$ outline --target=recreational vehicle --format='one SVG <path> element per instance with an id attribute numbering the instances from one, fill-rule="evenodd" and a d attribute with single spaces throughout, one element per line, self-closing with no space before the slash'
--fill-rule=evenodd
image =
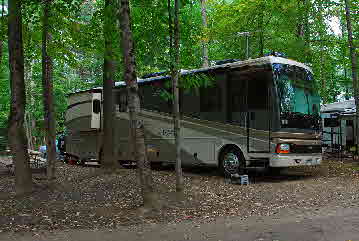
<path id="1" fill-rule="evenodd" d="M 277 168 L 308 165 L 319 165 L 322 159 L 321 136 L 320 99 L 317 93 L 311 69 L 304 64 L 281 57 L 268 56 L 260 58 L 221 64 L 205 68 L 181 71 L 180 107 L 183 142 L 181 157 L 184 166 L 203 165 L 216 167 L 223 171 L 240 171 L 250 167 L 268 167 Z M 173 163 L 175 156 L 171 99 L 166 97 L 171 88 L 170 84 L 170 76 L 159 73 L 138 79 L 141 107 L 140 116 L 145 125 L 147 151 L 148 157 L 152 163 Z M 80 161 L 100 160 L 102 149 L 103 122 L 102 103 L 102 88 L 95 88 L 70 94 L 68 100 L 68 109 L 66 115 L 66 124 L 68 132 L 66 139 L 66 152 L 75 157 Z M 114 153 L 117 160 L 133 161 L 128 141 L 129 129 L 126 87 L 124 82 L 118 82 L 113 89 L 116 107 L 114 131 Z M 198 87 L 187 87 L 199 82 L 203 83 Z"/>
<path id="2" fill-rule="evenodd" d="M 355 143 L 355 122 L 356 108 L 354 100 L 347 100 L 339 102 L 321 105 L 321 113 L 323 129 L 323 133 L 322 137 L 323 145 L 328 152 L 342 151 L 345 150 L 349 151 L 353 147 Z"/>

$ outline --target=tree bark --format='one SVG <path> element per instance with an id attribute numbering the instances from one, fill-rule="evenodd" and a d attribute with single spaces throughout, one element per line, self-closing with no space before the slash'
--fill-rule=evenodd
<path id="1" fill-rule="evenodd" d="M 201 65 L 205 68 L 209 66 L 208 46 L 208 44 L 207 40 L 202 40 L 202 49 L 203 65 Z M 206 1 L 208 0 L 200 0 L 201 2 L 201 7 L 202 23 L 204 30 L 207 30 L 208 26 L 207 21 Z"/>
<path id="2" fill-rule="evenodd" d="M 9 56 L 10 81 L 11 95 L 11 107 L 9 119 L 9 135 L 10 145 L 15 165 L 15 180 L 16 194 L 21 195 L 32 191 L 32 177 L 29 163 L 29 159 L 27 143 L 24 127 L 24 117 L 26 101 L 25 93 L 24 72 L 24 56 L 23 52 L 22 29 L 21 2 L 20 0 L 9 1 L 8 8 L 9 13 L 8 18 L 8 34 Z"/>
<path id="3" fill-rule="evenodd" d="M 28 148 L 32 150 L 34 150 L 33 140 L 32 133 L 32 128 L 31 121 L 32 119 L 31 114 L 31 110 L 33 107 L 34 99 L 34 95 L 33 91 L 35 87 L 32 85 L 34 84 L 32 80 L 32 63 L 28 63 L 30 62 L 25 57 L 24 72 L 25 89 L 26 97 L 26 101 L 27 105 L 25 110 L 24 121 L 24 126 L 27 136 L 28 144 Z"/>
<path id="4" fill-rule="evenodd" d="M 27 137 L 28 145 L 28 149 L 33 150 L 32 144 L 31 142 L 30 127 L 29 128 L 28 112 L 25 111 L 24 120 L 24 124 L 25 132 Z"/>
<path id="5" fill-rule="evenodd" d="M 260 30 L 259 35 L 259 45 L 260 57 L 263 57 L 264 55 L 264 10 L 260 13 L 262 14 L 261 15 L 259 21 L 259 26 Z M 264 6 L 263 4 L 262 7 L 264 9 Z"/>
<path id="6" fill-rule="evenodd" d="M 140 105 L 140 101 L 138 92 L 138 88 L 136 70 L 136 65 L 134 53 L 134 46 L 132 37 L 130 13 L 129 2 L 128 0 L 121 0 L 121 22 L 122 46 L 124 65 L 124 79 L 127 86 L 129 115 L 130 123 L 130 145 L 132 145 L 133 155 L 133 159 L 137 162 L 139 181 L 140 179 L 141 190 L 144 207 L 154 207 L 156 202 L 152 181 L 152 174 L 149 161 L 147 159 L 145 143 L 145 133 L 143 121 L 139 119 Z"/>
<path id="7" fill-rule="evenodd" d="M 310 62 L 310 43 L 309 39 L 310 39 L 309 18 L 310 6 L 310 2 L 306 0 L 298 0 L 297 2 L 298 6 L 298 10 L 299 14 L 297 22 L 297 38 L 300 40 L 304 42 L 304 47 L 303 51 L 304 57 L 307 63 Z"/>
<path id="8" fill-rule="evenodd" d="M 172 15 L 171 0 L 168 0 L 167 2 L 169 18 L 168 17 L 169 34 L 169 43 L 170 49 L 169 47 L 170 60 L 169 62 L 170 70 L 174 69 L 173 68 L 174 63 L 173 62 L 173 32 Z"/>
<path id="9" fill-rule="evenodd" d="M 29 108 L 33 108 L 35 100 L 34 95 L 34 90 L 36 87 L 33 78 L 33 68 L 32 68 L 35 62 L 34 58 L 32 61 L 31 59 L 31 63 L 28 63 L 28 69 L 27 71 L 26 64 L 27 63 L 25 60 L 25 72 L 27 72 L 27 80 L 25 77 L 25 83 L 29 82 L 28 84 L 29 86 L 27 92 L 26 92 L 29 97 L 27 101 L 30 101 L 26 103 L 31 107 Z M 27 113 L 28 129 L 30 140 L 28 140 L 29 145 L 29 149 L 35 150 L 35 146 L 33 133 L 32 131 L 34 126 L 33 125 L 33 116 L 31 112 L 27 111 L 25 114 L 25 118 Z"/>
<path id="10" fill-rule="evenodd" d="M 357 69 L 357 62 L 355 48 L 353 41 L 353 35 L 351 18 L 350 7 L 350 0 L 345 0 L 345 6 L 346 18 L 348 34 L 348 42 L 350 51 L 350 55 L 352 71 L 352 78 L 354 91 L 354 95 L 356 108 L 355 129 L 356 137 L 356 151 L 358 155 L 359 143 L 359 118 L 358 114 L 359 106 L 359 97 Z"/>
<path id="11" fill-rule="evenodd" d="M 184 187 L 183 183 L 183 179 L 181 163 L 181 148 L 182 144 L 181 139 L 181 131 L 180 126 L 181 122 L 180 119 L 179 96 L 179 88 L 178 84 L 179 78 L 179 60 L 180 52 L 179 54 L 180 49 L 179 42 L 180 37 L 179 34 L 179 0 L 175 0 L 174 26 L 174 45 L 172 46 L 173 50 L 174 64 L 171 66 L 173 67 L 171 71 L 173 92 L 174 97 L 173 104 L 173 112 L 174 132 L 176 152 L 176 192 L 183 194 Z"/>
<path id="12" fill-rule="evenodd" d="M 56 149 L 55 142 L 56 136 L 54 112 L 53 87 L 52 76 L 52 67 L 53 69 L 52 59 L 48 52 L 48 44 L 51 40 L 50 29 L 49 24 L 50 10 L 51 0 L 45 0 L 44 5 L 44 17 L 43 21 L 42 44 L 42 76 L 43 94 L 44 114 L 45 128 L 46 134 L 45 141 L 46 139 L 47 162 L 47 178 L 51 183 L 55 177 L 56 153 Z"/>
<path id="13" fill-rule="evenodd" d="M 115 166 L 114 153 L 113 134 L 114 130 L 113 126 L 114 114 L 115 113 L 114 109 L 113 92 L 115 72 L 115 62 L 114 57 L 113 42 L 116 40 L 112 37 L 115 30 L 116 24 L 116 19 L 114 5 L 114 0 L 105 0 L 105 13 L 104 30 L 105 48 L 103 74 L 103 98 L 104 102 L 103 107 L 104 116 L 103 118 L 104 122 L 103 151 L 103 159 L 101 165 L 105 168 L 111 168 Z"/>

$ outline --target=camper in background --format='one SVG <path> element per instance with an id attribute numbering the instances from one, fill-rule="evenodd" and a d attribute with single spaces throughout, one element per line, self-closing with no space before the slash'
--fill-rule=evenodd
<path id="1" fill-rule="evenodd" d="M 324 148 L 327 152 L 352 151 L 355 146 L 355 127 L 355 119 L 356 109 L 354 100 L 347 100 L 343 101 L 329 104 L 325 104 L 321 106 L 321 115 L 322 119 L 323 131 L 322 139 Z"/>

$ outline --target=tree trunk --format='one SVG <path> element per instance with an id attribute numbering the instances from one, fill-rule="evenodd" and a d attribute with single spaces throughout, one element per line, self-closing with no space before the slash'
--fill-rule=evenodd
<path id="1" fill-rule="evenodd" d="M 175 0 L 174 26 L 174 46 L 171 46 L 174 59 L 174 64 L 171 66 L 173 67 L 171 71 L 173 92 L 174 97 L 173 104 L 173 110 L 174 132 L 176 152 L 176 192 L 183 194 L 184 187 L 183 183 L 183 179 L 181 163 L 181 148 L 182 144 L 181 140 L 180 119 L 179 96 L 179 88 L 178 84 L 179 76 L 179 55 L 180 57 L 179 48 L 180 48 L 179 43 L 180 36 L 179 35 L 179 0 Z"/>
<path id="2" fill-rule="evenodd" d="M 31 96 L 29 96 L 29 102 L 27 102 L 31 109 L 34 105 L 35 100 L 33 92 L 36 87 L 33 78 L 33 70 L 32 66 L 33 66 L 35 62 L 34 58 L 31 62 L 31 63 L 28 64 L 29 68 L 27 76 L 28 76 L 29 86 L 28 90 L 26 93 Z M 34 119 L 32 114 L 33 113 L 28 111 L 27 114 L 28 128 L 29 133 L 30 141 L 28 141 L 30 150 L 31 149 L 34 150 L 35 146 L 34 140 L 33 133 L 32 131 L 34 127 L 33 122 Z M 25 72 L 27 71 L 26 68 L 26 63 L 25 66 Z M 27 81 L 26 78 L 25 81 Z"/>
<path id="3" fill-rule="evenodd" d="M 350 6 L 350 2 L 349 0 L 345 0 L 345 6 L 346 18 L 348 34 L 348 40 L 350 52 L 351 65 L 352 69 L 352 78 L 353 82 L 354 94 L 356 109 L 355 127 L 356 139 L 355 137 L 356 145 L 356 151 L 358 155 L 359 141 L 359 137 L 358 133 L 359 129 L 359 118 L 358 114 L 359 106 L 359 97 L 357 69 L 357 62 L 354 43 L 353 42 L 353 36 L 351 19 Z"/>
<path id="4" fill-rule="evenodd" d="M 49 181 L 52 182 L 55 177 L 56 153 L 55 139 L 56 139 L 55 127 L 54 108 L 53 92 L 52 73 L 52 59 L 48 52 L 48 44 L 51 39 L 49 23 L 50 10 L 51 0 L 46 0 L 44 3 L 44 17 L 43 22 L 42 45 L 42 77 L 43 93 L 44 115 L 45 127 L 46 133 L 46 137 L 47 165 L 47 176 Z"/>
<path id="5" fill-rule="evenodd" d="M 203 63 L 203 67 L 205 68 L 209 66 L 208 48 L 208 41 L 206 40 L 207 38 L 203 40 L 202 41 L 202 51 Z M 202 22 L 203 28 L 207 35 L 207 27 L 208 29 L 207 19 L 206 2 L 208 0 L 200 0 L 201 2 L 201 8 Z"/>
<path id="6" fill-rule="evenodd" d="M 174 63 L 173 62 L 173 32 L 172 15 L 171 0 L 168 0 L 167 2 L 169 18 L 168 17 L 169 34 L 169 48 L 170 59 L 169 63 L 170 69 L 171 71 L 173 68 Z"/>
<path id="7" fill-rule="evenodd" d="M 103 150 L 103 159 L 101 165 L 106 168 L 111 168 L 115 166 L 114 154 L 113 149 L 114 149 L 113 142 L 113 134 L 114 130 L 113 126 L 114 114 L 113 92 L 115 71 L 115 64 L 113 46 L 113 42 L 116 41 L 112 36 L 115 31 L 116 24 L 115 26 L 116 21 L 114 7 L 114 0 L 105 0 L 105 17 L 104 28 L 105 50 L 104 58 L 103 77 L 103 97 L 104 101 L 103 108 L 104 115 L 103 119 L 104 123 Z"/>
<path id="8" fill-rule="evenodd" d="M 25 132 L 27 137 L 28 145 L 28 149 L 33 150 L 31 142 L 30 127 L 29 128 L 28 112 L 25 111 L 24 120 L 24 124 Z"/>
<path id="9" fill-rule="evenodd" d="M 32 120 L 31 115 L 31 109 L 33 108 L 34 98 L 34 91 L 35 86 L 33 86 L 32 75 L 32 66 L 30 62 L 25 59 L 24 72 L 25 89 L 26 97 L 26 101 L 27 105 L 25 110 L 24 121 L 24 126 L 26 133 L 28 141 L 28 148 L 32 150 L 34 150 L 31 121 Z"/>
<path id="10" fill-rule="evenodd" d="M 8 34 L 9 56 L 10 81 L 11 93 L 11 107 L 9 119 L 9 137 L 11 150 L 15 166 L 15 180 L 16 194 L 21 195 L 32 191 L 32 177 L 29 162 L 29 157 L 27 149 L 27 140 L 24 129 L 24 117 L 26 101 L 25 93 L 24 72 L 24 57 L 23 52 L 22 31 L 21 0 L 13 0 L 9 1 L 8 8 L 9 13 L 8 22 Z"/>
<path id="11" fill-rule="evenodd" d="M 306 63 L 310 63 L 312 59 L 310 45 L 310 26 L 309 21 L 311 5 L 311 2 L 307 0 L 304 0 L 305 4 L 305 9 L 306 9 L 305 13 L 304 22 L 304 39 L 305 55 Z"/>
<path id="12" fill-rule="evenodd" d="M 130 127 L 130 145 L 133 145 L 132 148 L 134 155 L 134 159 L 137 163 L 143 201 L 144 206 L 149 207 L 154 207 L 156 200 L 152 184 L 152 175 L 149 161 L 148 161 L 146 153 L 144 122 L 139 118 L 140 104 L 136 72 L 136 65 L 134 53 L 134 46 L 132 37 L 131 26 L 129 2 L 128 0 L 121 0 L 121 15 L 122 45 L 124 65 L 124 79 L 127 86 Z"/>
<path id="13" fill-rule="evenodd" d="M 324 49 L 324 43 L 321 43 L 320 52 L 320 62 L 321 60 L 320 70 L 321 88 L 323 92 L 322 91 L 323 103 L 326 104 L 327 102 L 327 97 L 326 84 L 325 71 L 324 64 L 325 66 Z"/>
<path id="14" fill-rule="evenodd" d="M 263 11 L 262 10 L 260 18 L 259 23 L 259 30 L 260 28 L 259 37 L 259 45 L 260 57 L 263 57 L 264 55 L 264 10 Z M 262 5 L 263 10 L 264 8 L 264 5 Z"/>
<path id="15" fill-rule="evenodd" d="M 321 88 L 319 88 L 323 91 L 321 93 L 322 99 L 324 104 L 326 104 L 328 99 L 326 87 L 327 82 L 326 79 L 326 68 L 325 70 L 326 59 L 324 56 L 325 52 L 324 51 L 325 41 L 321 41 L 320 42 L 319 52 L 320 54 L 320 74 Z M 318 13 L 317 13 L 321 22 L 324 22 L 324 17 L 323 2 L 319 2 L 318 5 Z M 325 33 L 321 27 L 318 32 L 319 38 L 321 40 L 325 34 Z"/>
<path id="16" fill-rule="evenodd" d="M 310 2 L 306 0 L 298 0 L 297 2 L 299 15 L 297 21 L 297 39 L 304 42 L 304 47 L 303 51 L 301 51 L 304 56 L 304 58 L 307 63 L 310 61 L 309 50 L 309 43 L 310 45 L 309 38 L 309 17 L 310 5 L 309 7 Z"/>

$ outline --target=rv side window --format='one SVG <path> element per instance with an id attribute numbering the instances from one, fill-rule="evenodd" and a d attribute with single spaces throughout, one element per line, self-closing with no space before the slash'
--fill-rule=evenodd
<path id="1" fill-rule="evenodd" d="M 101 101 L 97 99 L 93 100 L 93 111 L 96 115 L 97 114 L 101 112 Z"/>

